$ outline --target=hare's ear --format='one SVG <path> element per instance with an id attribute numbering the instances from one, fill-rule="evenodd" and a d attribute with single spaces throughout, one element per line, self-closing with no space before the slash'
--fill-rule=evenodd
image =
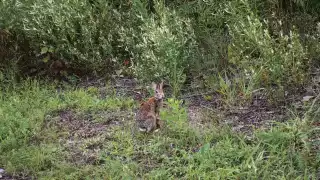
<path id="1" fill-rule="evenodd" d="M 164 83 L 164 82 L 162 79 L 160 84 L 161 85 L 159 85 L 162 90 Z"/>
<path id="2" fill-rule="evenodd" d="M 153 82 L 152 83 L 152 87 L 155 91 L 157 88 L 157 84 Z"/>

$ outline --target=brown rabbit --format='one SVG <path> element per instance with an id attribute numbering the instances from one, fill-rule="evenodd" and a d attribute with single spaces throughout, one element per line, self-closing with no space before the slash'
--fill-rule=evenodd
<path id="1" fill-rule="evenodd" d="M 159 117 L 160 109 L 162 106 L 164 97 L 163 86 L 163 81 L 159 84 L 152 83 L 152 86 L 154 90 L 155 95 L 149 99 L 145 102 L 141 103 L 140 108 L 137 113 L 136 116 L 136 121 L 140 131 L 143 131 L 148 133 L 152 131 L 161 127 L 163 123 L 162 122 Z"/>

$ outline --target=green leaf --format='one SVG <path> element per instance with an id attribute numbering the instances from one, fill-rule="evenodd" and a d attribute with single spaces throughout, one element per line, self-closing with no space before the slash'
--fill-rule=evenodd
<path id="1" fill-rule="evenodd" d="M 121 76 L 119 75 L 123 72 L 122 71 L 120 68 L 119 70 L 115 70 L 117 76 Z"/>
<path id="2" fill-rule="evenodd" d="M 48 56 L 50 55 L 47 56 L 41 60 L 43 60 L 43 62 L 47 63 L 48 62 L 50 57 Z"/>
<path id="3" fill-rule="evenodd" d="M 48 52 L 48 47 L 42 47 L 41 50 L 41 54 L 44 54 Z"/>
<path id="4" fill-rule="evenodd" d="M 210 143 L 208 143 L 204 145 L 200 148 L 200 153 L 203 154 L 207 152 L 210 148 Z"/>
<path id="5" fill-rule="evenodd" d="M 48 52 L 52 53 L 54 50 L 53 46 L 52 48 L 51 46 L 48 50 Z"/>

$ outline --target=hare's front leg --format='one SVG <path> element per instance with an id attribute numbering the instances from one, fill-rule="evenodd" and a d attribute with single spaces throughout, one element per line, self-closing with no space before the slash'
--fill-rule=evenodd
<path id="1" fill-rule="evenodd" d="M 163 120 L 162 120 L 158 117 L 156 120 L 156 128 L 155 132 L 159 131 L 159 129 L 163 127 L 164 123 Z"/>

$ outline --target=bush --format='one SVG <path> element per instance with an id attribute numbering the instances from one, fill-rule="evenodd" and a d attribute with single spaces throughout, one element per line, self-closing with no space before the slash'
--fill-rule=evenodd
<path id="1" fill-rule="evenodd" d="M 170 85 L 172 86 L 174 95 L 178 95 L 182 85 L 186 81 L 186 76 L 185 72 L 189 65 L 189 59 L 194 49 L 195 42 L 193 30 L 188 19 L 179 17 L 175 11 L 165 7 L 163 3 L 159 3 L 155 5 L 157 17 L 156 15 L 145 18 L 142 14 L 140 19 L 144 22 L 140 27 L 140 32 L 137 32 L 138 36 L 141 38 L 135 48 L 137 52 L 132 52 L 134 55 L 135 62 L 134 70 L 138 78 L 145 82 L 149 82 L 154 80 L 167 79 Z"/>
<path id="2" fill-rule="evenodd" d="M 229 47 L 229 59 L 231 63 L 235 64 L 240 71 L 245 73 L 248 78 L 257 78 L 257 82 L 260 82 L 262 86 L 268 86 L 272 84 L 283 86 L 303 84 L 307 78 L 306 75 L 308 64 L 306 52 L 300 41 L 299 36 L 296 31 L 292 31 L 287 35 L 280 33 L 279 37 L 275 38 L 272 38 L 264 23 L 261 22 L 253 10 L 251 10 L 248 1 L 240 1 L 227 7 L 229 13 L 237 19 L 229 24 L 230 29 L 230 33 L 232 37 L 232 43 Z M 248 15 L 239 16 L 237 12 L 239 5 L 245 8 L 248 13 Z"/>
<path id="3" fill-rule="evenodd" d="M 0 53 L 1 69 L 12 68 L 18 65 L 20 69 L 13 69 L 30 71 L 30 67 L 36 67 L 40 64 L 49 64 L 53 58 L 69 62 L 73 68 L 87 72 L 100 72 L 121 75 L 133 75 L 145 83 L 162 79 L 167 79 L 173 89 L 173 94 L 178 95 L 181 88 L 186 81 L 203 78 L 207 81 L 211 79 L 218 79 L 217 74 L 223 74 L 227 72 L 228 76 L 236 70 L 236 74 L 246 78 L 255 83 L 253 88 L 275 84 L 283 86 L 302 84 L 307 80 L 308 59 L 318 59 L 319 36 L 316 29 L 319 3 L 314 0 L 309 2 L 292 0 L 287 3 L 244 0 L 217 1 L 159 1 L 137 0 L 130 1 L 98 0 L 43 1 L 19 0 L 15 1 L 3 0 L 0 4 Z"/>
<path id="4" fill-rule="evenodd" d="M 185 17 L 189 17 L 192 21 L 191 21 L 195 34 L 198 45 L 197 50 L 196 57 L 193 62 L 191 71 L 193 75 L 215 74 L 219 71 L 225 70 L 228 68 L 227 51 L 227 47 L 229 39 L 226 24 L 228 20 L 228 15 L 225 10 L 226 1 L 192 1 L 178 6 L 179 14 Z M 178 5 L 172 5 L 173 7 Z"/>
<path id="5" fill-rule="evenodd" d="M 94 6 L 85 0 L 74 0 L 70 1 L 63 1 L 59 2 L 45 1 L 37 1 L 34 6 L 31 6 L 28 14 L 28 18 L 24 19 L 24 31 L 31 40 L 36 41 L 31 44 L 46 46 L 52 46 L 58 55 L 69 60 L 80 67 L 85 67 L 85 70 L 100 70 L 105 67 L 106 64 L 111 62 L 106 58 L 111 58 L 112 50 L 112 32 L 116 26 L 116 20 L 112 19 L 112 12 L 110 6 L 104 1 L 98 1 L 99 7 Z M 41 47 L 35 47 L 35 49 L 40 49 Z"/>
<path id="6" fill-rule="evenodd" d="M 59 59 L 63 59 L 70 62 L 75 67 L 87 71 L 93 70 L 98 71 L 105 71 L 112 70 L 112 59 L 115 54 L 113 47 L 114 36 L 117 30 L 118 21 L 116 12 L 106 1 L 98 0 L 94 4 L 87 0 L 55 1 L 17 1 L 14 3 L 6 0 L 2 2 L 3 26 L 12 32 L 23 35 L 30 45 L 31 51 L 35 55 L 40 54 L 43 49 L 50 49 Z M 35 63 L 33 57 L 25 64 Z M 13 16 L 15 21 L 10 20 L 9 16 Z M 45 62 L 49 59 L 44 59 Z"/>

